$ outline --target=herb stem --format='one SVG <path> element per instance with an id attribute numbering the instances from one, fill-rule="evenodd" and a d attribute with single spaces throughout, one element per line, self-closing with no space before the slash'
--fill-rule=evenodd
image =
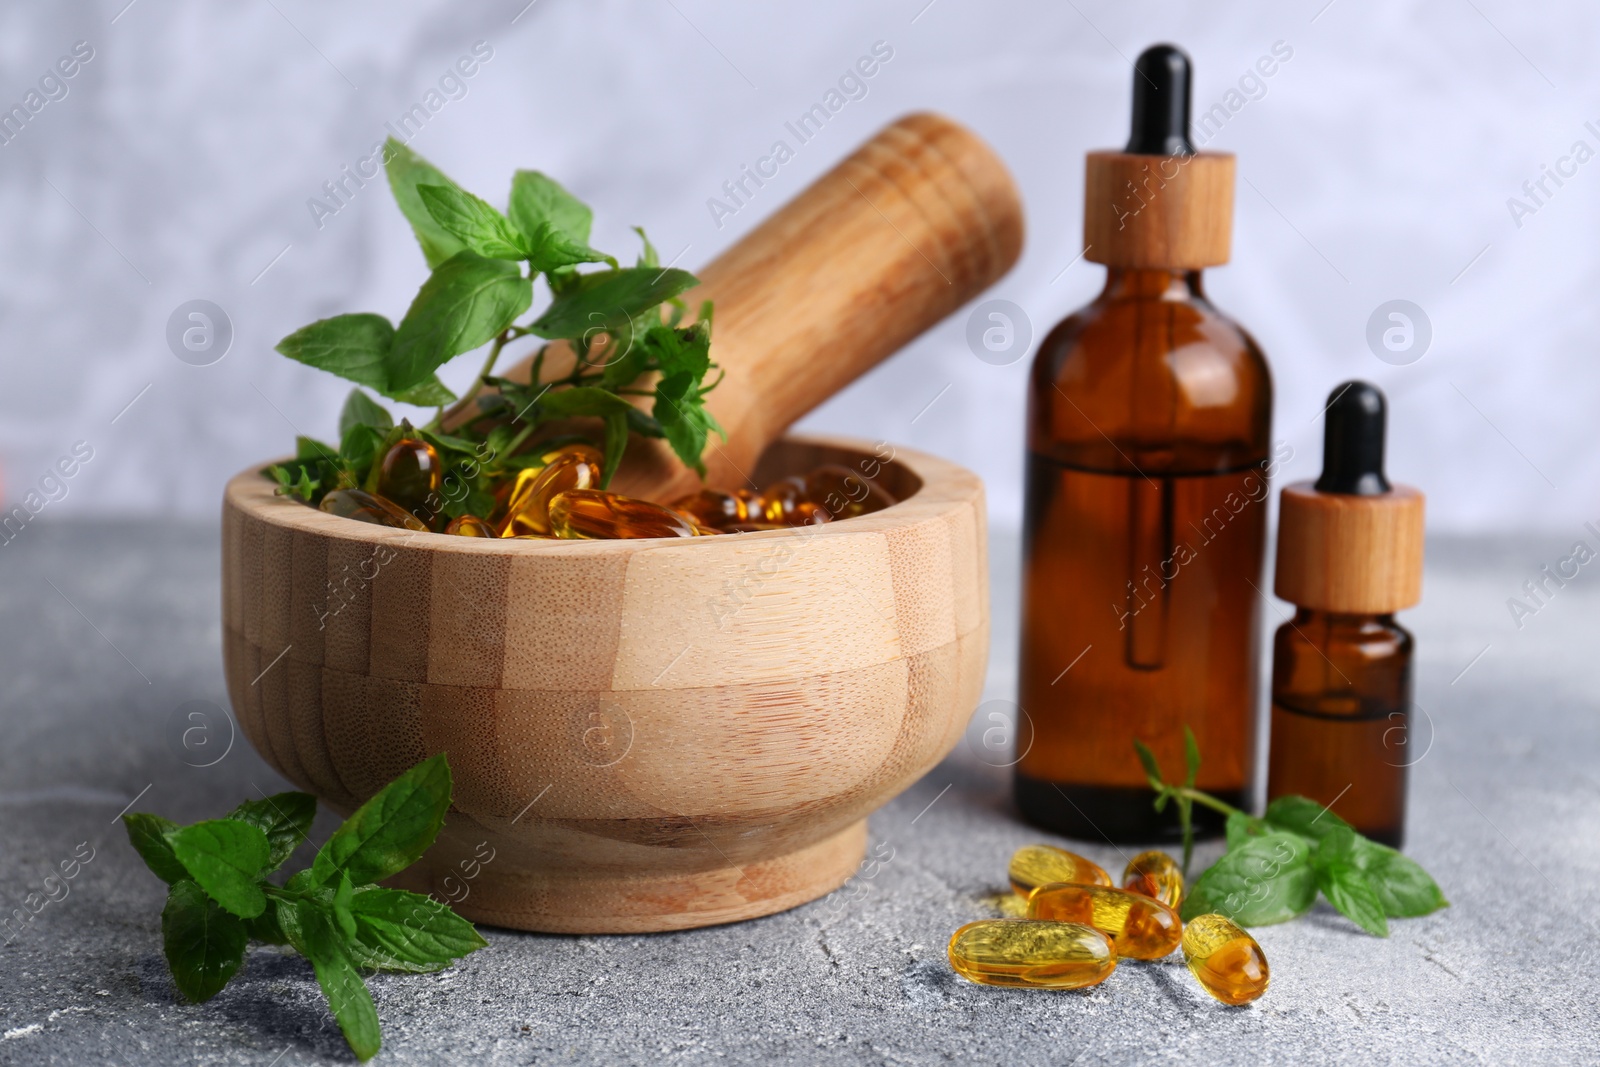
<path id="1" fill-rule="evenodd" d="M 483 362 L 483 370 L 478 371 L 478 376 L 472 380 L 472 389 L 467 390 L 467 394 L 451 406 L 447 414 L 444 408 L 440 408 L 427 429 L 434 430 L 445 430 L 445 416 L 460 411 L 466 411 L 483 390 L 483 381 L 494 372 L 494 364 L 504 348 L 514 338 L 524 338 L 529 333 L 520 326 L 506 326 L 496 337 L 490 347 L 490 354 Z"/>
<path id="2" fill-rule="evenodd" d="M 1241 810 L 1232 806 L 1221 800 L 1202 791 L 1189 787 L 1181 787 L 1174 786 L 1168 787 L 1173 795 L 1179 797 L 1185 797 L 1224 815 L 1241 814 Z"/>

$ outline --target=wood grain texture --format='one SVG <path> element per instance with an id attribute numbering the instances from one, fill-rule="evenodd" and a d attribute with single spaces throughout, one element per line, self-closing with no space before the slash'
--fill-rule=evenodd
<path id="1" fill-rule="evenodd" d="M 702 283 L 684 297 L 692 311 L 707 299 L 715 305 L 712 355 L 726 375 L 706 403 L 728 433 L 726 443 L 715 439 L 706 451 L 707 485 L 757 488 L 751 474 L 763 451 L 798 419 L 986 288 L 1010 269 L 1020 254 L 1023 229 L 1021 202 L 1009 173 L 991 149 L 972 133 L 945 118 L 925 113 L 906 116 L 885 128 L 697 273 Z M 699 489 L 701 483 L 660 441 L 634 437 L 613 485 L 619 492 L 651 499 L 675 499 Z M 570 369 L 572 355 L 554 348 L 546 361 L 546 379 Z M 531 366 L 527 359 L 506 372 L 511 379 L 526 381 Z"/>
<path id="2" fill-rule="evenodd" d="M 1418 490 L 1401 485 L 1378 497 L 1318 492 L 1309 481 L 1286 486 L 1282 491 L 1275 583 L 1276 595 L 1298 606 L 1339 613 L 1388 613 L 1414 606 L 1421 598 L 1424 538 L 1424 496 Z"/>
<path id="3" fill-rule="evenodd" d="M 1184 158 L 1101 151 L 1087 155 L 1084 218 L 1085 259 L 1120 268 L 1196 269 L 1223 264 L 1230 259 L 1234 188 L 1235 158 L 1229 153 L 1202 152 Z"/>
<path id="4" fill-rule="evenodd" d="M 230 481 L 224 497 L 224 660 L 239 725 L 262 756 L 292 781 L 346 814 L 416 761 L 444 750 L 455 772 L 455 801 L 440 840 L 403 884 L 441 895 L 471 919 L 524 929 L 566 932 L 631 932 L 687 928 L 768 914 L 817 897 L 844 882 L 863 855 L 865 816 L 931 769 L 957 742 L 981 691 L 989 641 L 985 511 L 981 482 L 965 469 L 921 453 L 822 439 L 784 439 L 759 462 L 764 477 L 832 462 L 852 466 L 902 498 L 885 511 L 819 527 L 706 538 L 575 542 L 459 538 L 382 528 L 332 516 L 273 494 L 273 484 L 251 469 Z"/>

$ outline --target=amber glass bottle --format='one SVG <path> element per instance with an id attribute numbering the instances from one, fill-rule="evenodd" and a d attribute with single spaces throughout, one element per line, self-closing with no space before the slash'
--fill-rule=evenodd
<path id="1" fill-rule="evenodd" d="M 1208 303 L 1199 268 L 1228 261 L 1234 159 L 1219 153 L 1195 153 L 1188 141 L 1188 60 L 1178 49 L 1158 45 L 1141 55 L 1135 77 L 1134 136 L 1126 151 L 1091 153 L 1086 180 L 1086 258 L 1109 266 L 1104 292 L 1045 338 L 1033 364 L 1028 406 L 1022 645 L 1018 701 L 1027 723 L 1020 728 L 1015 797 L 1026 819 L 1076 837 L 1125 841 L 1167 838 L 1177 833 L 1175 812 L 1156 813 L 1132 742 L 1145 741 L 1173 776 L 1183 772 L 1183 725 L 1193 728 L 1204 758 L 1197 785 L 1237 806 L 1249 805 L 1255 755 L 1257 650 L 1270 446 L 1271 382 L 1265 359 L 1251 337 Z M 1197 808 L 1197 826 L 1211 832 L 1221 824 Z"/>
<path id="2" fill-rule="evenodd" d="M 1402 845 L 1408 768 L 1412 756 L 1410 727 L 1412 636 L 1388 614 L 1339 614 L 1303 608 L 1276 632 L 1274 644 L 1268 797 L 1301 794 L 1327 805 L 1364 835 L 1397 848 Z"/>
<path id="3" fill-rule="evenodd" d="M 1385 402 L 1380 391 L 1365 382 L 1349 382 L 1335 389 L 1326 410 L 1324 469 L 1317 482 L 1292 485 L 1283 490 L 1275 587 L 1278 595 L 1298 606 L 1297 614 L 1275 633 L 1268 796 L 1303 795 L 1324 804 L 1368 837 L 1398 848 L 1403 842 L 1408 767 L 1418 756 L 1411 718 L 1413 640 L 1392 613 L 1416 603 L 1420 596 L 1424 499 L 1417 490 L 1389 484 L 1383 469 Z"/>

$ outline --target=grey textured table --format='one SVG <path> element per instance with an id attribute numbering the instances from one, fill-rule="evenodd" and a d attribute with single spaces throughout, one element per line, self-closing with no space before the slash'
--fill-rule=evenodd
<path id="1" fill-rule="evenodd" d="M 1517 630 L 1504 603 L 1541 566 L 1567 553 L 1572 537 L 1431 544 L 1425 604 L 1405 618 L 1419 638 L 1418 702 L 1432 722 L 1431 745 L 1413 772 L 1411 852 L 1436 875 L 1454 906 L 1428 918 L 1396 922 L 1387 942 L 1363 935 L 1323 904 L 1300 921 L 1256 932 L 1273 966 L 1272 990 L 1252 1008 L 1226 1009 L 1203 996 L 1177 957 L 1156 965 L 1125 964 L 1102 987 L 1076 994 L 973 987 L 949 973 L 943 943 L 958 924 L 989 914 L 1011 850 L 1044 836 L 1016 822 L 1008 808 L 1006 771 L 983 764 L 976 739 L 870 820 L 874 846 L 893 857 L 834 896 L 765 920 L 667 936 L 551 937 L 487 930 L 490 947 L 440 975 L 373 979 L 387 1047 L 379 1062 L 590 1063 L 1127 1063 L 1131 1062 L 1360 1063 L 1594 1062 L 1600 958 L 1589 892 L 1600 880 L 1599 580 L 1585 570 Z M 258 787 L 284 787 L 241 737 L 213 767 L 188 766 L 175 743 L 185 701 L 224 703 L 218 617 L 218 553 L 214 526 L 87 525 L 43 519 L 0 552 L 0 725 L 0 912 L 10 913 L 85 841 L 94 858 L 0 953 L 0 1063 L 298 1064 L 353 1061 L 325 1010 L 306 962 L 271 949 L 253 949 L 235 983 L 204 1007 L 179 1002 L 159 952 L 162 885 L 142 868 L 113 819 L 130 802 L 184 821 L 218 814 Z M 992 698 L 1010 695 L 1015 644 L 1015 542 L 996 535 Z M 1086 854 L 1120 868 L 1115 849 L 1081 844 Z"/>

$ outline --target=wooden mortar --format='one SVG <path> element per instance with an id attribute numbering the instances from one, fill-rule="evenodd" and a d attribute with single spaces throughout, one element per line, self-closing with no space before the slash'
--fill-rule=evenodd
<path id="1" fill-rule="evenodd" d="M 455 776 L 454 805 L 435 847 L 395 884 L 441 897 L 471 920 L 528 930 L 593 933 L 683 929 L 773 913 L 813 899 L 842 885 L 863 858 L 867 815 L 931 769 L 958 741 L 982 689 L 989 637 L 984 497 L 976 475 L 930 455 L 849 441 L 788 438 L 772 447 L 754 473 L 762 480 L 832 462 L 850 466 L 902 500 L 878 513 L 805 529 L 686 539 L 531 541 L 455 537 L 374 526 L 330 515 L 283 497 L 252 467 L 228 483 L 223 504 L 224 656 L 229 693 L 242 730 L 265 759 L 289 780 L 347 814 L 398 774 L 434 752 L 447 752 Z"/>
<path id="2" fill-rule="evenodd" d="M 637 932 L 688 928 L 769 914 L 818 897 L 845 882 L 863 856 L 867 815 L 934 766 L 958 740 L 980 693 L 989 643 L 984 507 L 981 482 L 962 467 L 905 449 L 825 439 L 776 439 L 792 422 L 997 279 L 1018 257 L 1022 227 L 1016 192 L 1003 166 L 975 136 L 936 115 L 912 115 L 889 126 L 703 270 L 689 301 L 715 300 L 713 356 L 727 374 L 707 404 L 730 434 L 706 453 L 710 484 L 734 488 L 838 462 L 883 485 L 901 502 L 873 514 L 813 528 L 687 539 L 538 542 L 411 533 L 335 517 L 279 496 L 255 467 L 231 480 L 224 496 L 224 658 L 231 699 L 244 734 L 282 775 L 346 813 L 426 755 L 447 751 L 455 777 L 454 805 L 435 847 L 397 883 L 442 897 L 474 921 L 552 932 Z M 657 441 L 631 446 L 614 488 L 667 501 L 700 485 Z"/>

